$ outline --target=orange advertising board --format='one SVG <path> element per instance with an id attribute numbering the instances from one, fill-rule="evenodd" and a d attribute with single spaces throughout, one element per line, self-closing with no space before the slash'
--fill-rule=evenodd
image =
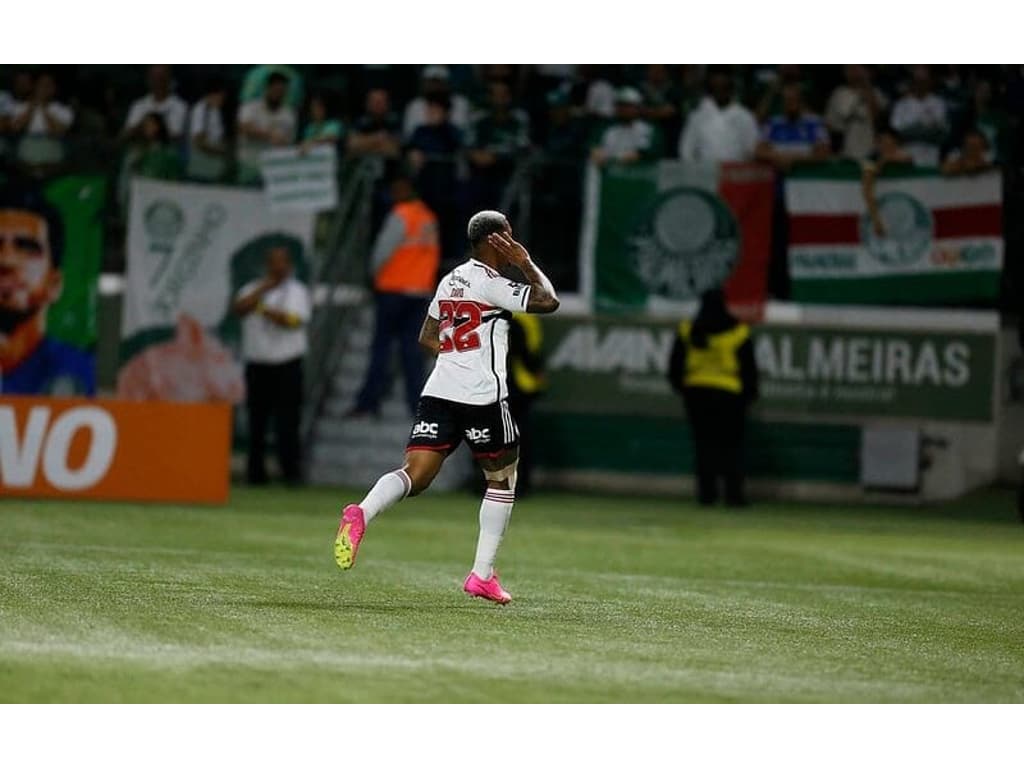
<path id="1" fill-rule="evenodd" d="M 34 497 L 222 503 L 228 499 L 231 428 L 231 405 L 226 403 L 136 402 L 74 398 L 0 397 L 0 497 Z"/>

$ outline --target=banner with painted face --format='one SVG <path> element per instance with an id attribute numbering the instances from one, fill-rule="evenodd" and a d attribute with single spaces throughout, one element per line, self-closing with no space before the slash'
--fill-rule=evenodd
<path id="1" fill-rule="evenodd" d="M 0 188 L 0 394 L 69 396 L 95 394 L 95 362 L 97 291 L 103 251 L 103 226 L 101 215 L 105 203 L 106 183 L 102 177 L 72 176 L 56 178 L 41 186 L 9 183 Z"/>
<path id="2" fill-rule="evenodd" d="M 122 325 L 121 364 L 117 385 L 118 397 L 131 400 L 216 401 L 239 402 L 244 395 L 243 375 L 239 361 L 240 325 L 229 309 L 238 288 L 263 274 L 266 257 L 273 251 L 286 249 L 299 280 L 308 281 L 314 214 L 307 212 L 272 213 L 259 190 L 135 179 L 132 188 L 127 241 L 127 276 Z"/>
<path id="3" fill-rule="evenodd" d="M 766 296 L 768 267 L 771 250 L 774 173 L 766 166 L 745 163 L 685 164 L 675 160 L 650 164 L 588 169 L 581 253 L 581 286 L 597 311 L 617 312 L 674 309 L 698 299 L 704 291 L 723 286 L 732 310 L 748 318 L 760 317 Z"/>

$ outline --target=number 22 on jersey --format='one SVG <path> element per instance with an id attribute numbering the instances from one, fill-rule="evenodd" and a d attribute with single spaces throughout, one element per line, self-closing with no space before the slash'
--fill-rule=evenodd
<path id="1" fill-rule="evenodd" d="M 471 301 L 463 301 L 441 300 L 439 304 L 439 315 L 440 353 L 453 352 L 461 352 L 481 348 L 481 342 L 477 330 L 482 320 L 482 311 L 480 305 Z"/>

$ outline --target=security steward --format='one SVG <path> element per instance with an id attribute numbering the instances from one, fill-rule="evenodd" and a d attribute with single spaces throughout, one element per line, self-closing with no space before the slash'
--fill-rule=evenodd
<path id="1" fill-rule="evenodd" d="M 703 294 L 699 311 L 694 321 L 681 321 L 670 358 L 669 377 L 671 386 L 682 395 L 690 423 L 696 458 L 698 500 L 701 505 L 712 505 L 719 499 L 719 478 L 723 479 L 726 505 L 745 506 L 747 502 L 744 491 L 743 445 L 747 408 L 758 396 L 758 380 L 750 328 L 729 313 L 721 289 L 714 289 Z"/>
<path id="2" fill-rule="evenodd" d="M 418 197 L 410 177 L 400 175 L 391 182 L 391 193 L 394 204 L 376 239 L 371 256 L 374 281 L 376 312 L 369 367 L 355 406 L 348 415 L 354 417 L 378 415 L 381 400 L 391 384 L 390 365 L 393 346 L 397 344 L 402 365 L 406 399 L 410 412 L 414 415 L 424 381 L 423 354 L 418 341 L 421 325 L 436 287 L 441 254 L 437 216 Z"/>
<path id="3" fill-rule="evenodd" d="M 542 349 L 543 343 L 543 332 L 540 320 L 535 314 L 515 313 L 510 321 L 508 354 L 509 386 L 509 408 L 520 433 L 520 449 L 517 480 L 517 494 L 520 498 L 532 489 L 533 445 L 530 412 L 532 403 L 547 387 Z"/>

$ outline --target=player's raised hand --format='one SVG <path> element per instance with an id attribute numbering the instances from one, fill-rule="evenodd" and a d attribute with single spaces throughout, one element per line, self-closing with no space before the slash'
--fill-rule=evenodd
<path id="1" fill-rule="evenodd" d="M 516 266 L 521 266 L 530 261 L 530 255 L 523 245 L 511 238 L 511 236 L 504 233 L 493 233 L 488 236 L 488 243 L 511 263 Z"/>

